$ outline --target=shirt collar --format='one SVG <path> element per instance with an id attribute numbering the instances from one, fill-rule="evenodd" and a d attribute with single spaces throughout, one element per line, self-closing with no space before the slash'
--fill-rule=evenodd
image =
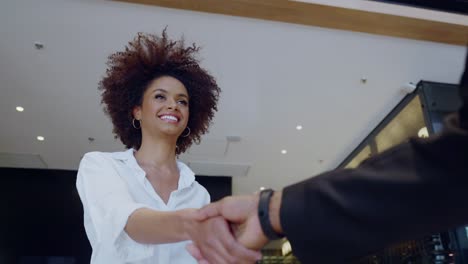
<path id="1" fill-rule="evenodd" d="M 125 151 L 119 152 L 114 152 L 112 153 L 112 157 L 119 160 L 127 160 L 131 158 L 132 157 L 134 158 L 133 154 L 134 150 L 135 149 L 131 148 Z"/>
<path id="2" fill-rule="evenodd" d="M 178 185 L 178 190 L 184 189 L 185 188 L 190 187 L 195 180 L 195 175 L 194 173 L 187 165 L 182 162 L 178 160 L 176 160 L 180 175 Z"/>
<path id="3" fill-rule="evenodd" d="M 125 151 L 112 153 L 112 157 L 118 160 L 122 160 L 128 165 L 135 169 L 138 173 L 137 172 L 137 176 L 140 181 L 144 180 L 146 175 L 142 168 L 139 166 L 134 156 L 135 149 L 131 148 Z M 195 174 L 187 165 L 180 161 L 176 159 L 177 166 L 179 170 L 180 175 L 178 185 L 178 190 L 180 190 L 191 186 L 191 185 L 195 180 Z"/>

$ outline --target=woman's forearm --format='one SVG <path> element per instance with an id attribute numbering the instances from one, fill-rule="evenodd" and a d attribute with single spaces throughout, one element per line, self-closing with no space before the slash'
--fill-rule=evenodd
<path id="1" fill-rule="evenodd" d="M 136 209 L 130 216 L 125 227 L 125 230 L 130 237 L 138 243 L 153 244 L 171 243 L 180 241 L 189 240 L 189 237 L 186 229 L 192 227 L 196 222 L 193 217 L 194 209 L 186 209 L 175 211 L 166 212 L 164 211 L 157 211 L 146 208 Z"/>

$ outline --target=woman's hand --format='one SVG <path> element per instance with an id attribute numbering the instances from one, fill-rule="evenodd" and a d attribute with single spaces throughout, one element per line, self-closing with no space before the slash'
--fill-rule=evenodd
<path id="1" fill-rule="evenodd" d="M 247 249 L 238 242 L 235 239 L 230 226 L 224 218 L 220 217 L 214 217 L 201 221 L 199 220 L 196 210 L 188 212 L 189 217 L 185 223 L 185 229 L 190 240 L 192 240 L 193 244 L 188 246 L 187 248 L 192 255 L 201 263 L 223 264 L 224 263 L 254 263 L 261 258 L 261 253 Z"/>

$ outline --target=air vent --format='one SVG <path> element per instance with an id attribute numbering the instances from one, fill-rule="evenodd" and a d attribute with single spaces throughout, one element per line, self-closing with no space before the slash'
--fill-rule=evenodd
<path id="1" fill-rule="evenodd" d="M 29 154 L 7 153 L 0 153 L 0 167 L 21 168 L 38 168 L 40 169 L 47 168 L 47 164 L 45 163 L 40 155 L 36 154 Z"/>
<path id="2" fill-rule="evenodd" d="M 247 164 L 225 163 L 203 162 L 188 162 L 188 166 L 194 171 L 196 175 L 213 176 L 229 176 L 234 177 L 243 176 L 247 176 L 249 170 L 251 166 Z"/>
<path id="3" fill-rule="evenodd" d="M 227 146 L 227 141 L 225 140 L 205 140 L 199 145 L 194 144 L 190 148 L 187 154 L 194 156 L 215 157 L 217 157 L 225 155 L 226 150 Z"/>

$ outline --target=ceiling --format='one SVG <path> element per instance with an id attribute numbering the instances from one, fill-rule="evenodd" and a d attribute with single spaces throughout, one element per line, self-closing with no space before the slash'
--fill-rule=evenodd
<path id="1" fill-rule="evenodd" d="M 200 54 L 203 66 L 215 76 L 222 90 L 218 111 L 209 134 L 180 159 L 195 165 L 197 173 L 220 174 L 227 170 L 233 173 L 233 192 L 237 194 L 254 192 L 261 186 L 280 188 L 337 166 L 405 95 L 401 88 L 408 82 L 416 82 L 422 79 L 440 82 L 457 83 L 461 74 L 465 51 L 464 47 L 451 45 L 252 19 L 101 0 L 17 0 L 0 2 L 0 110 L 3 118 L 0 131 L 0 154 L 17 156 L 26 164 L 28 153 L 34 160 L 25 166 L 43 166 L 56 169 L 77 169 L 81 155 L 89 151 L 116 151 L 124 149 L 121 143 L 113 139 L 111 122 L 102 112 L 97 84 L 105 71 L 105 64 L 108 54 L 124 48 L 125 44 L 139 32 L 159 33 L 167 26 L 169 35 L 174 38 L 185 37 L 187 43 L 195 42 L 203 47 Z M 35 41 L 44 44 L 43 49 L 35 49 Z M 24 106 L 24 112 L 16 112 L 15 106 Z M 44 141 L 35 140 L 38 135 L 45 137 Z M 303 130 L 296 130 L 296 125 L 302 125 Z M 227 136 L 234 140 L 228 143 Z"/>

